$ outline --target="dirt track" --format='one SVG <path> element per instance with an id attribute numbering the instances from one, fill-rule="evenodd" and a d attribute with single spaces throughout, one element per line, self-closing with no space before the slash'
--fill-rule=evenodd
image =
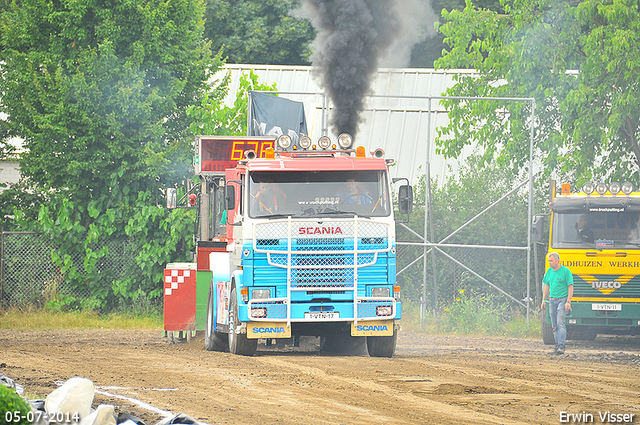
<path id="1" fill-rule="evenodd" d="M 569 341 L 566 356 L 556 357 L 545 354 L 550 349 L 537 340 L 467 337 L 433 336 L 401 332 L 396 356 L 391 359 L 320 355 L 311 339 L 297 349 L 261 351 L 251 358 L 204 350 L 202 337 L 193 338 L 191 343 L 171 344 L 157 331 L 22 331 L 0 330 L 0 372 L 22 384 L 29 395 L 43 397 L 57 387 L 55 382 L 78 376 L 89 378 L 105 393 L 126 396 L 174 413 L 183 413 L 208 424 L 452 424 L 475 423 L 510 424 L 561 424 L 561 412 L 593 414 L 593 423 L 602 423 L 598 413 L 633 414 L 633 423 L 640 422 L 640 338 L 598 338 L 595 342 Z M 141 417 L 151 425 L 164 417 L 118 398 L 97 394 L 94 407 L 101 403 L 115 404 L 118 409 Z"/>

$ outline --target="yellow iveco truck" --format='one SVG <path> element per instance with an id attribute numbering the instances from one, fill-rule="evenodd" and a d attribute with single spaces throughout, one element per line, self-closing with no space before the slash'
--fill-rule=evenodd
<path id="1" fill-rule="evenodd" d="M 572 311 L 566 315 L 567 339 L 594 339 L 599 334 L 618 334 L 635 335 L 640 334 L 640 236 L 638 226 L 640 214 L 640 192 L 635 192 L 631 183 L 594 184 L 586 183 L 580 192 L 572 193 L 568 184 L 563 184 L 561 194 L 556 195 L 554 181 L 550 187 L 551 207 L 551 217 L 548 253 L 557 252 L 560 256 L 560 263 L 571 270 L 574 280 L 574 292 L 572 302 Z M 542 337 L 545 344 L 555 344 L 547 308 L 542 320 Z"/>

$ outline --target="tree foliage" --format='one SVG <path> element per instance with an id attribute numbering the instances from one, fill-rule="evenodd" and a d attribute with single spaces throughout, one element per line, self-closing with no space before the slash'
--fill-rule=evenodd
<path id="1" fill-rule="evenodd" d="M 249 75 L 243 74 L 240 78 L 238 87 L 235 94 L 235 100 L 233 106 L 225 105 L 224 100 L 228 93 L 230 78 L 229 72 L 220 80 L 215 83 L 216 89 L 203 97 L 200 105 L 193 105 L 188 108 L 187 114 L 194 119 L 190 128 L 193 133 L 199 135 L 240 135 L 247 134 L 248 110 L 248 91 L 277 91 L 276 83 L 269 85 L 259 82 L 258 76 L 251 70 Z"/>
<path id="2" fill-rule="evenodd" d="M 7 114 L 2 135 L 23 137 L 27 151 L 22 157 L 21 172 L 33 186 L 46 193 L 46 202 L 40 206 L 37 220 L 30 225 L 52 236 L 62 248 L 53 254 L 67 278 L 89 286 L 103 306 L 116 294 L 130 299 L 140 293 L 160 296 L 161 266 L 179 256 L 178 244 L 191 230 L 184 210 L 168 212 L 160 207 L 162 203 L 161 189 L 168 183 L 187 178 L 191 139 L 186 141 L 190 119 L 186 114 L 187 106 L 200 102 L 207 89 L 206 80 L 220 63 L 202 39 L 204 4 L 199 0 L 133 0 L 81 1 L 22 0 L 14 3 L 0 13 L 2 76 L 0 80 L 1 100 L 0 111 Z M 97 243 L 113 237 L 129 237 L 136 245 L 136 269 L 128 280 L 117 282 L 111 288 L 96 269 L 96 262 L 107 255 L 106 248 L 93 251 Z M 24 225 L 30 224 L 24 210 L 17 215 Z M 84 259 L 80 264 L 72 261 L 74 251 Z"/>
<path id="3" fill-rule="evenodd" d="M 441 57 L 442 52 L 445 48 L 444 39 L 444 35 L 439 33 L 431 37 L 428 37 L 418 43 L 413 47 L 410 62 L 410 67 L 433 68 L 436 60 Z M 438 16 L 453 10 L 463 10 L 465 6 L 465 0 L 433 0 L 429 3 Z M 490 10 L 497 12 L 502 12 L 503 10 L 499 0 L 477 0 L 473 2 L 477 7 Z M 445 23 L 444 19 L 440 18 L 440 23 Z"/>
<path id="4" fill-rule="evenodd" d="M 315 38 L 315 32 L 308 20 L 291 16 L 291 11 L 299 6 L 301 0 L 207 0 L 205 32 L 205 37 L 212 41 L 212 49 L 221 50 L 229 63 L 293 65 L 308 65 L 310 52 L 309 43 Z"/>
<path id="5" fill-rule="evenodd" d="M 638 181 L 638 166 L 640 158 L 637 142 L 640 121 L 639 92 L 640 75 L 633 70 L 637 68 L 640 8 L 636 0 L 586 0 L 581 2 L 538 0 L 512 1 L 502 0 L 503 13 L 477 8 L 468 0 L 464 10 L 444 13 L 447 22 L 439 28 L 450 48 L 436 63 L 437 68 L 476 68 L 477 76 L 462 76 L 446 94 L 454 96 L 530 97 L 536 99 L 535 143 L 538 160 L 544 165 L 545 176 L 556 173 L 571 181 L 579 183 L 597 178 Z M 516 172 L 528 161 L 529 129 L 531 109 L 528 103 L 448 100 L 443 102 L 450 111 L 450 124 L 439 131 L 438 143 L 445 156 L 457 156 L 466 145 L 477 144 L 483 148 L 485 163 L 497 157 L 500 163 Z"/>

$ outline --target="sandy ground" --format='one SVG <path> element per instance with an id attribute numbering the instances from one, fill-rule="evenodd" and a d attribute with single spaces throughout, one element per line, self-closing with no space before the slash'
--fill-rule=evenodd
<path id="1" fill-rule="evenodd" d="M 587 414 L 587 421 L 568 419 L 567 423 L 603 423 L 598 414 L 634 415 L 632 423 L 640 423 L 640 338 L 600 337 L 595 341 L 569 341 L 566 356 L 546 355 L 550 348 L 538 340 L 445 336 L 438 336 L 401 332 L 396 356 L 390 359 L 361 356 L 332 356 L 319 353 L 315 339 L 304 340 L 300 348 L 263 348 L 252 358 L 204 350 L 203 336 L 197 335 L 188 343 L 170 343 L 160 331 L 26 331 L 0 330 L 0 372 L 24 386 L 30 398 L 43 397 L 57 387 L 56 383 L 78 375 L 91 379 L 104 394 L 96 394 L 94 407 L 101 403 L 115 404 L 118 411 L 136 415 L 151 425 L 163 418 L 161 414 L 118 397 L 129 397 L 167 412 L 184 413 L 207 424 L 559 424 L 573 414 Z"/>

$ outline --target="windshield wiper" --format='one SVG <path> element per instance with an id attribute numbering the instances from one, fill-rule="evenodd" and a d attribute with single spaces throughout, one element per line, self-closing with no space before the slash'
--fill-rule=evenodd
<path id="1" fill-rule="evenodd" d="M 273 219 L 286 218 L 290 216 L 294 217 L 296 215 L 292 214 L 286 214 L 280 213 L 282 214 L 278 214 L 262 215 L 254 218 L 265 219 Z"/>
<path id="2" fill-rule="evenodd" d="M 313 215 L 355 215 L 355 213 L 353 212 L 338 210 L 330 210 L 326 209 L 328 210 L 320 211 L 317 212 Z"/>

